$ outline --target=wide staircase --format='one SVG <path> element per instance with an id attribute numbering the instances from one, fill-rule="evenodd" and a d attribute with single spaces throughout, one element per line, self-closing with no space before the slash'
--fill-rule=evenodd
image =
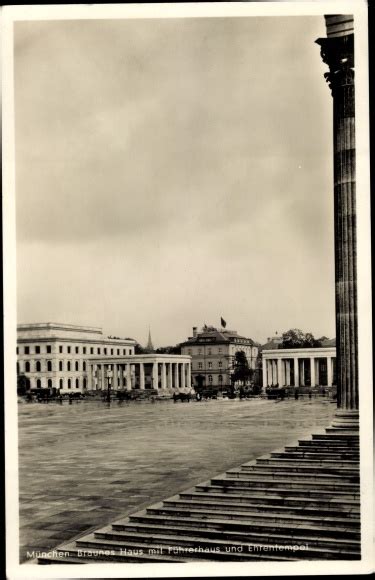
<path id="1" fill-rule="evenodd" d="M 38 558 L 40 564 L 62 563 L 125 562 L 257 561 L 326 560 L 360 560 L 359 441 L 358 433 L 349 429 L 331 427 L 309 439 L 300 440 L 296 446 L 290 446 L 228 471 L 162 502 L 56 548 L 62 555 L 51 554 Z"/>

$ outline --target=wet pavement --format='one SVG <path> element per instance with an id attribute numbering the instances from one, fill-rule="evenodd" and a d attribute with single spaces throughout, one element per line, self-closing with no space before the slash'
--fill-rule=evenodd
<path id="1" fill-rule="evenodd" d="M 47 550 L 87 530 L 101 526 L 170 496 L 215 475 L 310 434 L 317 428 L 328 426 L 336 406 L 325 399 L 286 400 L 279 402 L 260 400 L 223 400 L 185 403 L 161 402 L 126 403 L 78 402 L 72 404 L 19 404 L 20 543 L 20 561 L 27 561 L 27 550 Z"/>

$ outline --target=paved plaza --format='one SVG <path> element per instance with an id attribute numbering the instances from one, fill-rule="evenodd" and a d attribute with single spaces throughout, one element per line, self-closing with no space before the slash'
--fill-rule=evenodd
<path id="1" fill-rule="evenodd" d="M 19 404 L 20 537 L 20 560 L 27 560 L 27 550 L 49 550 L 63 541 L 127 515 L 194 485 L 215 475 L 310 434 L 317 427 L 328 426 L 337 406 L 324 399 L 277 401 L 262 400 L 224 400 L 175 404 L 171 401 L 152 403 L 124 403 L 80 402 L 72 404 Z"/>

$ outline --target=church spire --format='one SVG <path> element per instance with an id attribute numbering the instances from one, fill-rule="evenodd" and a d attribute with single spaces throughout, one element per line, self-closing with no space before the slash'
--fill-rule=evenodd
<path id="1" fill-rule="evenodd" d="M 152 352 L 154 351 L 154 347 L 152 342 L 151 333 L 150 327 L 149 326 L 148 342 L 146 348 L 146 349 L 148 352 Z"/>

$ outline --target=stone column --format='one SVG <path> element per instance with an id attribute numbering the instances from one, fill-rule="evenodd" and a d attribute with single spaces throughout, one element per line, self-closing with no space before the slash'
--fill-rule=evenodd
<path id="1" fill-rule="evenodd" d="M 93 388 L 93 366 L 89 364 L 87 366 L 88 373 L 87 371 L 88 386 L 88 390 L 92 390 Z"/>
<path id="2" fill-rule="evenodd" d="M 189 362 L 187 366 L 187 382 L 189 389 L 190 389 L 192 385 L 191 376 L 191 363 Z"/>
<path id="3" fill-rule="evenodd" d="M 185 367 L 185 363 L 182 363 L 181 366 L 181 385 L 182 389 L 184 389 L 186 388 L 186 384 Z"/>
<path id="4" fill-rule="evenodd" d="M 329 67 L 329 71 L 324 75 L 330 87 L 333 99 L 334 167 L 335 275 L 336 319 L 337 379 L 337 403 L 339 411 L 336 415 L 337 423 L 344 423 L 356 428 L 358 424 L 359 395 L 358 390 L 358 338 L 357 315 L 356 216 L 355 136 L 355 97 L 354 74 L 354 29 L 352 16 L 332 15 L 326 17 L 327 38 L 322 38 L 315 41 L 320 45 L 322 59 Z"/>
<path id="5" fill-rule="evenodd" d="M 331 387 L 333 383 L 332 380 L 332 359 L 331 357 L 327 357 L 327 386 Z"/>
<path id="6" fill-rule="evenodd" d="M 139 363 L 139 386 L 140 390 L 144 390 L 145 388 L 145 380 L 144 363 L 142 362 Z"/>
<path id="7" fill-rule="evenodd" d="M 175 366 L 175 374 L 174 379 L 175 379 L 174 383 L 174 387 L 175 389 L 179 389 L 179 377 L 178 368 L 178 364 L 176 361 Z"/>
<path id="8" fill-rule="evenodd" d="M 118 390 L 118 367 L 116 363 L 114 363 L 113 366 L 113 383 L 112 387 L 114 390 Z"/>
<path id="9" fill-rule="evenodd" d="M 152 383 L 153 389 L 157 389 L 159 388 L 158 381 L 158 363 L 156 362 L 153 363 L 152 378 Z"/>
<path id="10" fill-rule="evenodd" d="M 171 389 L 173 388 L 173 363 L 169 362 L 171 363 L 168 363 L 168 388 Z"/>
<path id="11" fill-rule="evenodd" d="M 310 357 L 310 371 L 311 383 L 311 387 L 312 387 L 316 386 L 315 371 L 315 359 L 314 357 Z"/>
<path id="12" fill-rule="evenodd" d="M 164 361 L 162 364 L 162 389 L 166 389 L 167 387 L 166 367 L 166 363 Z"/>
<path id="13" fill-rule="evenodd" d="M 101 390 L 105 390 L 106 387 L 105 382 L 104 364 L 101 364 Z"/>
<path id="14" fill-rule="evenodd" d="M 280 385 L 278 386 L 283 386 L 282 366 L 282 360 L 283 359 L 279 358 L 277 360 L 277 380 L 276 382 Z"/>
<path id="15" fill-rule="evenodd" d="M 264 389 L 268 386 L 267 379 L 267 368 L 268 360 L 264 358 L 262 360 L 262 367 L 263 385 L 263 389 Z"/>
<path id="16" fill-rule="evenodd" d="M 294 360 L 294 387 L 299 387 L 299 365 L 298 358 L 295 357 Z"/>
<path id="17" fill-rule="evenodd" d="M 131 380 L 131 366 L 129 362 L 126 366 L 126 388 L 128 391 L 132 389 Z"/>

